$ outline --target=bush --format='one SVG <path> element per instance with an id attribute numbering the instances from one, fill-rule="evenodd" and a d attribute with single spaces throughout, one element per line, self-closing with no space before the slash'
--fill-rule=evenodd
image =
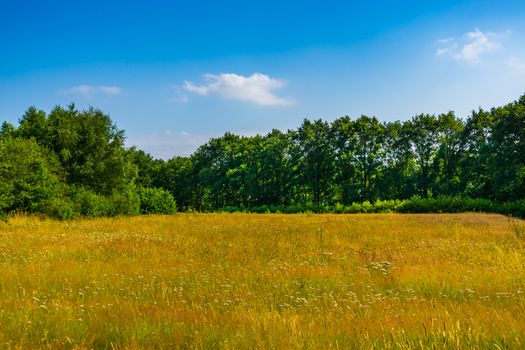
<path id="1" fill-rule="evenodd" d="M 375 213 L 387 213 L 394 212 L 398 211 L 398 208 L 401 202 L 402 201 L 396 200 L 387 200 L 383 201 L 379 200 L 374 203 L 374 207 L 373 209 Z"/>
<path id="2" fill-rule="evenodd" d="M 343 212 L 351 214 L 361 213 L 363 212 L 362 205 L 359 203 L 355 203 L 355 202 L 348 206 L 345 206 L 345 211 Z"/>
<path id="3" fill-rule="evenodd" d="M 140 195 L 137 190 L 133 187 L 129 187 L 121 193 L 115 192 L 111 195 L 109 199 L 112 212 L 111 215 L 139 215 L 141 212 L 141 200 Z"/>
<path id="4" fill-rule="evenodd" d="M 176 211 L 176 203 L 172 195 L 167 191 L 163 189 L 159 188 L 139 188 L 140 206 L 140 212 L 143 214 L 174 214 Z"/>
<path id="5" fill-rule="evenodd" d="M 42 208 L 41 212 L 51 217 L 56 218 L 62 220 L 66 220 L 73 219 L 78 215 L 76 215 L 73 203 L 67 198 L 54 198 L 45 203 L 45 207 Z"/>
<path id="6" fill-rule="evenodd" d="M 55 156 L 39 145 L 33 140 L 6 138 L 0 140 L 0 213 L 6 214 L 13 211 L 35 212 L 40 210 L 47 202 L 61 196 L 60 175 L 61 169 Z"/>
<path id="7" fill-rule="evenodd" d="M 229 213 L 240 212 L 240 209 L 237 207 L 229 206 L 228 206 L 218 209 L 218 212 L 224 212 Z"/>
<path id="8" fill-rule="evenodd" d="M 345 213 L 349 214 L 364 213 L 388 213 L 392 212 L 407 213 L 455 213 L 471 211 L 476 212 L 487 212 L 498 213 L 518 217 L 525 218 L 525 200 L 503 203 L 499 203 L 486 199 L 480 199 L 464 198 L 456 196 L 442 196 L 434 198 L 422 198 L 418 196 L 414 196 L 409 199 L 401 200 L 379 200 L 373 203 L 367 201 L 360 203 L 353 203 L 347 206 L 340 203 L 330 206 L 315 206 L 312 204 L 295 204 L 287 206 L 281 206 L 265 205 L 247 208 L 230 206 L 224 207 L 217 211 L 222 212 L 281 213 L 291 214 L 300 213 L 337 213 L 341 214 Z"/>
<path id="9" fill-rule="evenodd" d="M 508 202 L 504 203 L 500 205 L 499 211 L 502 215 L 503 214 L 515 217 L 525 218 L 525 200 L 518 200 L 520 201 Z"/>
<path id="10" fill-rule="evenodd" d="M 80 187 L 75 189 L 72 196 L 75 212 L 82 216 L 89 217 L 112 216 L 114 215 L 114 210 L 112 210 L 112 205 L 110 200 L 106 197 L 102 195 L 97 194 L 90 190 L 84 187 Z"/>
<path id="11" fill-rule="evenodd" d="M 340 203 L 336 203 L 333 208 L 333 212 L 336 213 L 340 214 L 345 212 L 345 207 L 344 205 Z"/>

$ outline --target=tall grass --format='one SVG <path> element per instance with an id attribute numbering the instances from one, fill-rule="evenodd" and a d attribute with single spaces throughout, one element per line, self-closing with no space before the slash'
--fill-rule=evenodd
<path id="1" fill-rule="evenodd" d="M 525 341 L 525 251 L 513 225 L 505 216 L 481 214 L 402 214 L 336 215 L 178 214 L 174 216 L 148 216 L 125 218 L 78 220 L 65 222 L 21 216 L 12 218 L 8 224 L 0 223 L 0 348 L 229 348 L 395 348 L 399 349 L 426 348 L 524 348 Z"/>
<path id="2" fill-rule="evenodd" d="M 517 238 L 522 240 L 525 239 L 525 224 L 522 220 L 509 216 L 508 219 L 511 226 Z"/>

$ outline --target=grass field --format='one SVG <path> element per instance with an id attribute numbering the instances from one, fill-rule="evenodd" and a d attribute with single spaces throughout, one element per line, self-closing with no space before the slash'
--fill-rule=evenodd
<path id="1" fill-rule="evenodd" d="M 509 220 L 504 216 L 481 214 L 402 215 L 398 214 L 330 215 L 180 214 L 173 216 L 156 216 L 62 222 L 28 217 L 13 217 L 8 224 L 0 223 L 0 348 L 7 348 L 331 348 L 525 348 L 525 223 Z"/>

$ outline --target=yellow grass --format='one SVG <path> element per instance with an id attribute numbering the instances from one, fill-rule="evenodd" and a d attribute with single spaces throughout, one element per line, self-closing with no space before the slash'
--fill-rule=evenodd
<path id="1" fill-rule="evenodd" d="M 516 233 L 522 224 L 497 215 L 469 214 L 447 215 L 402 215 L 398 214 L 358 215 L 179 214 L 174 216 L 157 216 L 60 222 L 29 217 L 13 217 L 8 225 L 0 223 L 0 348 L 313 348 L 489 348 L 525 348 L 525 243 Z"/>

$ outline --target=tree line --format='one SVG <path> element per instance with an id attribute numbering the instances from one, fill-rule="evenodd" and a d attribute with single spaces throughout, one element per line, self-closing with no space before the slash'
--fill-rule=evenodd
<path id="1" fill-rule="evenodd" d="M 222 137 L 212 138 L 188 157 L 175 157 L 166 161 L 155 158 L 141 150 L 124 146 L 125 132 L 117 128 L 108 115 L 97 109 L 77 110 L 73 104 L 65 108 L 57 106 L 48 114 L 31 106 L 21 118 L 17 127 L 4 121 L 0 130 L 0 212 L 9 213 L 14 211 L 39 212 L 58 217 L 126 215 L 144 213 L 171 213 L 181 211 L 342 211 L 363 202 L 371 208 L 390 201 L 392 209 L 398 210 L 400 201 L 406 201 L 404 208 L 412 208 L 415 203 L 457 203 L 459 199 L 473 203 L 513 203 L 525 213 L 525 95 L 516 101 L 490 110 L 479 109 L 463 120 L 452 112 L 438 115 L 421 114 L 405 121 L 383 122 L 374 117 L 362 116 L 355 119 L 345 116 L 331 122 L 305 119 L 297 129 L 285 131 L 273 130 L 267 134 L 249 137 L 226 133 Z"/>

